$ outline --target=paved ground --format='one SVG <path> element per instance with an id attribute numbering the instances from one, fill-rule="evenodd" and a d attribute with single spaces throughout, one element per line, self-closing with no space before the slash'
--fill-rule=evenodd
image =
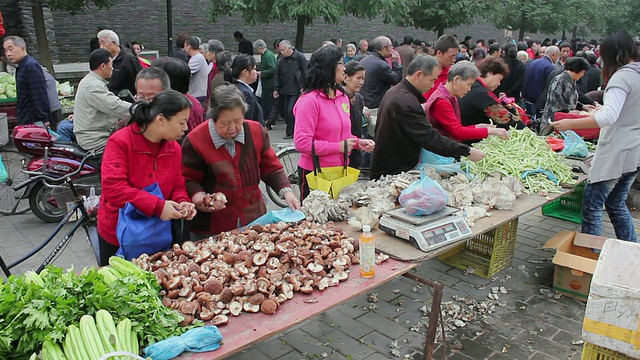
<path id="1" fill-rule="evenodd" d="M 479 301 L 486 300 L 491 287 L 504 286 L 509 294 L 500 294 L 500 307 L 495 300 L 495 312 L 472 322 L 462 328 L 447 332 L 447 349 L 439 343 L 434 359 L 536 359 L 580 359 L 581 347 L 572 345 L 572 341 L 579 340 L 584 308 L 583 303 L 564 297 L 555 299 L 549 291 L 553 274 L 553 264 L 548 261 L 554 253 L 539 249 L 551 235 L 562 229 L 577 230 L 579 225 L 542 216 L 538 210 L 522 216 L 519 223 L 516 248 L 512 266 L 499 273 L 491 280 L 469 275 L 436 260 L 426 261 L 414 270 L 416 274 L 445 283 L 444 302 L 460 303 L 453 300 L 454 295 Z M 425 327 L 417 324 L 427 320 L 420 308 L 430 305 L 429 289 L 403 277 L 371 291 L 377 294 L 378 301 L 372 306 L 368 301 L 368 296 L 364 295 L 303 323 L 288 331 L 256 344 L 245 351 L 229 358 L 235 360 L 260 359 L 295 359 L 318 358 L 366 360 L 405 358 L 421 360 Z M 9 262 L 14 261 L 28 250 L 33 248 L 54 229 L 55 224 L 44 224 L 30 213 L 9 217 L 0 217 L 0 255 Z M 83 233 L 78 233 L 54 264 L 68 268 L 73 266 L 77 269 L 95 264 L 92 252 Z M 17 274 L 35 268 L 54 245 L 50 244 L 37 256 L 14 269 Z M 283 142 L 282 124 L 278 124 L 272 134 L 272 142 Z M 604 235 L 613 237 L 612 226 L 607 222 Z M 396 348 L 396 356 L 392 354 L 392 347 Z M 636 220 L 636 227 L 640 227 L 640 221 Z"/>

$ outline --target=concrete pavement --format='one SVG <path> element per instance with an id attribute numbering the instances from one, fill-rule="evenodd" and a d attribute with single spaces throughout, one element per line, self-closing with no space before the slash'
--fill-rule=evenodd
<path id="1" fill-rule="evenodd" d="M 492 301 L 496 311 L 468 322 L 466 326 L 446 332 L 447 344 L 445 349 L 440 338 L 434 359 L 580 359 L 581 347 L 571 343 L 579 339 L 585 304 L 565 297 L 555 298 L 550 290 L 553 276 L 552 252 L 540 248 L 556 231 L 579 229 L 579 225 L 542 216 L 538 209 L 520 218 L 513 264 L 490 279 L 485 279 L 464 273 L 435 259 L 426 261 L 414 270 L 415 274 L 445 283 L 444 306 L 467 305 L 459 301 L 486 301 L 491 287 L 504 286 L 509 293 L 500 295 L 499 301 Z M 426 326 L 425 307 L 429 308 L 431 296 L 428 288 L 404 277 L 400 277 L 371 291 L 376 294 L 377 302 L 369 302 L 375 297 L 363 295 L 271 338 L 256 344 L 229 359 L 237 360 L 258 359 L 312 359 L 317 358 L 340 359 L 421 359 Z M 0 216 L 0 255 L 8 262 L 12 262 L 44 239 L 54 228 L 56 224 L 45 224 L 30 213 L 10 217 Z M 53 264 L 67 268 L 72 266 L 76 269 L 95 264 L 94 256 L 81 229 Z M 17 274 L 35 268 L 55 245 L 51 244 L 38 254 L 13 270 Z M 278 123 L 275 130 L 270 132 L 273 143 L 284 143 L 284 124 Z M 614 237 L 611 225 L 608 221 L 604 226 L 605 236 Z"/>

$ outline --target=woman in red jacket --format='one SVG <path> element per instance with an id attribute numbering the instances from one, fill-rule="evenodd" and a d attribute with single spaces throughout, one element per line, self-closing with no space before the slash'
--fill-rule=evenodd
<path id="1" fill-rule="evenodd" d="M 156 95 L 151 103 L 139 102 L 132 107 L 132 124 L 116 132 L 109 138 L 104 152 L 101 169 L 102 191 L 98 216 L 98 231 L 100 239 L 100 265 L 107 265 L 109 257 L 115 254 L 119 247 L 116 231 L 120 209 L 130 202 L 137 210 L 149 217 L 156 216 L 165 221 L 183 218 L 189 220 L 196 215 L 195 205 L 191 203 L 185 187 L 185 181 L 180 171 L 182 159 L 181 146 L 175 141 L 182 137 L 187 128 L 191 105 L 188 99 L 176 91 L 169 90 Z M 143 189 L 158 182 L 165 201 L 151 194 Z"/>
<path id="2" fill-rule="evenodd" d="M 464 126 L 462 124 L 458 99 L 464 96 L 470 90 L 472 85 L 480 73 L 475 64 L 468 61 L 461 61 L 450 67 L 446 84 L 440 84 L 423 106 L 428 119 L 432 124 L 441 134 L 459 142 L 465 142 L 483 139 L 491 135 L 495 135 L 504 139 L 508 138 L 508 132 L 504 129 L 498 128 L 489 124 L 483 124 Z"/>
<path id="3" fill-rule="evenodd" d="M 244 119 L 247 105 L 242 94 L 235 85 L 222 85 L 213 90 L 209 111 L 211 119 L 201 124 L 188 134 L 183 143 L 183 158 L 182 173 L 186 181 L 187 190 L 198 210 L 198 215 L 188 224 L 192 239 L 197 240 L 246 225 L 266 213 L 266 205 L 259 185 L 261 181 L 279 193 L 292 210 L 298 210 L 301 204 L 292 191 L 291 185 L 270 143 L 266 129 L 258 122 Z M 224 199 L 218 199 L 219 193 L 224 194 Z"/>

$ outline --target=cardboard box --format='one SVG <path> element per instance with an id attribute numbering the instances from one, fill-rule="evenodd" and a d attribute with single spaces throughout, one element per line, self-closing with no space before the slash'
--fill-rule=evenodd
<path id="1" fill-rule="evenodd" d="M 543 248 L 552 248 L 557 250 L 553 260 L 555 267 L 553 285 L 553 289 L 559 293 L 583 301 L 587 301 L 592 275 L 595 270 L 599 254 L 591 249 L 601 249 L 606 238 L 579 233 L 572 231 L 561 231 L 547 241 Z"/>
<path id="2" fill-rule="evenodd" d="M 634 359 L 640 359 L 640 282 L 638 278 L 638 270 L 640 266 L 640 244 L 612 239 L 608 239 L 604 246 L 593 277 L 589 298 L 586 308 L 582 334 L 584 341 L 622 353 Z"/>

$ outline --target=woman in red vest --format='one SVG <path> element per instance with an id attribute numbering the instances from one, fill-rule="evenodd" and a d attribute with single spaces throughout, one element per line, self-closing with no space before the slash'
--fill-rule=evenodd
<path id="1" fill-rule="evenodd" d="M 188 226 L 194 240 L 235 229 L 251 222 L 266 213 L 266 207 L 259 184 L 263 180 L 266 185 L 277 191 L 292 210 L 300 209 L 300 202 L 292 192 L 291 185 L 270 143 L 266 129 L 259 122 L 243 119 L 247 108 L 244 97 L 235 85 L 222 85 L 213 90 L 209 112 L 211 119 L 201 124 L 189 133 L 183 144 L 183 159 L 182 172 L 185 178 L 188 193 L 199 212 Z M 224 194 L 225 200 L 218 198 L 220 192 Z"/>

